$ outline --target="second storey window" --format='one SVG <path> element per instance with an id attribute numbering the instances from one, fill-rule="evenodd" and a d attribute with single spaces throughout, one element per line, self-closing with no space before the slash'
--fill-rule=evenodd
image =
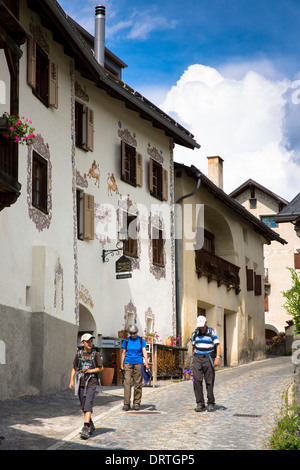
<path id="1" fill-rule="evenodd" d="M 32 177 L 32 205 L 46 213 L 47 211 L 47 207 L 48 189 L 47 191 L 48 184 L 48 180 L 47 161 L 34 151 L 33 152 Z"/>
<path id="2" fill-rule="evenodd" d="M 121 179 L 126 182 L 134 186 L 142 186 L 143 171 L 142 160 L 142 155 L 136 152 L 136 149 L 122 140 L 121 143 Z"/>
<path id="3" fill-rule="evenodd" d="M 273 229 L 278 227 L 278 225 L 275 221 L 275 216 L 262 216 L 261 218 L 262 222 L 263 222 L 269 227 Z"/>
<path id="4" fill-rule="evenodd" d="M 168 200 L 168 171 L 164 170 L 161 164 L 150 158 L 149 165 L 149 178 L 150 194 L 160 200 Z"/>

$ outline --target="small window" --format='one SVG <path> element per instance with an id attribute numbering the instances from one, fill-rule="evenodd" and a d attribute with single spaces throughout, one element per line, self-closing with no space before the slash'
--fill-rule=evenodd
<path id="1" fill-rule="evenodd" d="M 168 174 L 167 170 L 163 169 L 162 165 L 151 158 L 149 162 L 149 178 L 150 194 L 155 197 L 161 200 L 168 201 Z"/>
<path id="2" fill-rule="evenodd" d="M 250 210 L 251 208 L 252 210 L 257 208 L 257 199 L 251 198 L 253 199 L 249 199 Z"/>
<path id="3" fill-rule="evenodd" d="M 262 223 L 263 222 L 269 227 L 273 229 L 278 227 L 278 225 L 275 221 L 275 216 L 262 216 L 261 219 Z"/>
<path id="4" fill-rule="evenodd" d="M 79 102 L 75 100 L 75 142 L 76 146 L 84 150 L 89 151 L 87 150 L 93 151 L 94 145 L 93 139 L 94 129 L 94 114 L 93 110 L 85 106 Z"/>
<path id="5" fill-rule="evenodd" d="M 48 193 L 47 188 L 48 184 L 48 180 L 47 161 L 34 151 L 33 152 L 32 175 L 32 205 L 37 208 L 47 213 L 47 201 Z"/>
<path id="6" fill-rule="evenodd" d="M 204 230 L 204 236 L 203 249 L 208 252 L 212 254 L 216 253 L 215 252 L 215 245 L 214 241 L 215 237 L 214 234 L 213 234 L 205 229 Z"/>
<path id="7" fill-rule="evenodd" d="M 138 256 L 137 243 L 137 223 L 138 219 L 137 216 L 127 214 L 127 221 L 128 239 L 124 244 L 124 254 L 127 255 L 131 256 L 136 257 Z"/>
<path id="8" fill-rule="evenodd" d="M 164 246 L 163 233 L 160 229 L 153 227 L 152 230 L 152 248 L 153 260 L 153 264 L 161 266 L 165 266 L 164 257 Z"/>
<path id="9" fill-rule="evenodd" d="M 126 182 L 134 186 L 137 186 L 136 179 L 136 149 L 122 141 L 121 144 L 121 179 Z"/>

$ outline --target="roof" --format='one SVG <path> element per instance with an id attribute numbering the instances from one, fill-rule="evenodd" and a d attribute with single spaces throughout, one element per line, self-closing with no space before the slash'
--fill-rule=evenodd
<path id="1" fill-rule="evenodd" d="M 245 208 L 233 198 L 225 193 L 224 190 L 215 185 L 212 181 L 199 170 L 194 166 L 188 167 L 183 164 L 174 163 L 176 169 L 181 169 L 185 171 L 188 175 L 196 179 L 201 178 L 201 186 L 203 186 L 214 195 L 214 197 L 220 200 L 225 204 L 232 210 L 238 213 L 244 220 L 253 225 L 255 231 L 256 231 L 265 238 L 266 238 L 269 244 L 272 241 L 276 241 L 282 244 L 287 244 L 287 241 L 282 238 L 274 231 L 256 217 L 254 216 Z"/>
<path id="2" fill-rule="evenodd" d="M 236 189 L 229 194 L 230 197 L 235 198 L 242 194 L 246 189 L 251 188 L 256 188 L 263 192 L 277 201 L 284 205 L 288 204 L 288 201 L 287 201 L 283 198 L 279 196 L 265 187 L 258 183 L 252 179 L 250 179 L 241 185 Z"/>
<path id="3" fill-rule="evenodd" d="M 137 112 L 142 118 L 151 122 L 153 126 L 163 130 L 167 136 L 173 139 L 174 143 L 192 149 L 201 147 L 194 139 L 194 137 L 191 133 L 172 118 L 124 82 L 116 77 L 98 63 L 94 57 L 93 52 L 73 22 L 64 11 L 56 0 L 28 0 L 28 4 L 29 8 L 38 13 L 41 17 L 42 25 L 53 31 L 54 36 L 56 41 L 63 45 L 65 54 L 69 55 L 74 59 L 76 69 L 86 78 L 94 81 L 100 89 L 104 90 L 111 96 L 124 102 L 127 108 Z"/>
<path id="4" fill-rule="evenodd" d="M 279 212 L 275 218 L 275 221 L 279 223 L 288 222 L 296 222 L 299 218 L 300 220 L 300 192 L 292 201 L 285 206 L 283 210 Z"/>

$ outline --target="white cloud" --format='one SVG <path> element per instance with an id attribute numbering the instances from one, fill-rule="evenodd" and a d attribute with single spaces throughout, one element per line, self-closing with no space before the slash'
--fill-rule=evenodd
<path id="1" fill-rule="evenodd" d="M 169 92 L 161 107 L 194 134 L 197 141 L 201 146 L 200 150 L 193 151 L 177 146 L 175 150 L 175 160 L 188 165 L 195 164 L 203 173 L 207 174 L 207 156 L 218 155 L 224 160 L 224 191 L 230 192 L 250 178 L 255 180 L 284 198 L 291 200 L 299 191 L 300 166 L 297 165 L 293 149 L 285 145 L 287 132 L 286 107 L 287 90 L 293 85 L 287 80 L 276 81 L 267 79 L 260 74 L 250 71 L 240 79 L 229 79 L 213 68 L 197 64 L 189 67 L 177 83 Z"/>

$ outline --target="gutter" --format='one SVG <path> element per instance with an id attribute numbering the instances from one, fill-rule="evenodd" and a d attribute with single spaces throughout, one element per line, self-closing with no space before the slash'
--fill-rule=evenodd
<path id="1" fill-rule="evenodd" d="M 177 218 L 176 211 L 177 207 L 183 200 L 192 196 L 199 190 L 201 183 L 201 174 L 197 168 L 191 165 L 195 172 L 195 177 L 199 179 L 197 179 L 197 184 L 194 190 L 187 194 L 182 196 L 176 201 L 175 206 L 175 211 L 174 215 L 175 221 L 175 279 L 176 301 L 176 336 L 180 338 L 179 341 L 179 347 L 183 346 L 182 345 L 181 324 L 180 304 L 179 287 L 178 263 L 178 245 L 176 233 L 177 232 L 176 228 Z"/>

